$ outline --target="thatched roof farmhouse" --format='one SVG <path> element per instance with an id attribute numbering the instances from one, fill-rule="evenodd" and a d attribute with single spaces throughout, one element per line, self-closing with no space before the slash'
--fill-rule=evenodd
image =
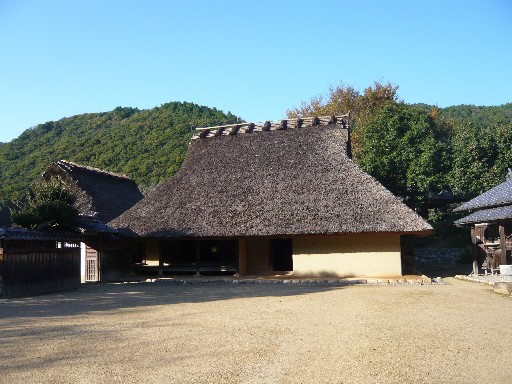
<path id="1" fill-rule="evenodd" d="M 205 129 L 191 142 L 184 162 L 178 174 L 109 224 L 148 239 L 146 247 L 147 260 L 156 254 L 160 268 L 167 263 L 170 268 L 177 259 L 183 261 L 183 244 L 202 243 L 195 252 L 194 263 L 201 259 L 206 243 L 218 254 L 230 248 L 239 273 L 259 273 L 287 269 L 296 274 L 349 276 L 390 274 L 397 275 L 401 274 L 400 235 L 425 235 L 432 232 L 431 226 L 358 166 L 347 155 L 348 138 L 346 116 L 304 120 L 288 120 L 260 125 L 249 124 Z M 212 261 L 214 257 L 209 253 L 202 258 Z M 224 247 L 223 240 L 235 245 Z M 280 264 L 279 258 L 292 259 Z"/>
<path id="2" fill-rule="evenodd" d="M 77 205 L 80 215 L 75 224 L 84 234 L 80 248 L 80 267 L 81 281 L 118 281 L 124 273 L 126 264 L 131 265 L 130 254 L 126 251 L 121 255 L 110 250 L 115 239 L 116 230 L 106 224 L 141 200 L 143 196 L 135 182 L 126 175 L 115 173 L 65 160 L 59 160 L 52 163 L 42 175 L 46 180 L 58 176 L 67 184 L 73 187 L 77 193 Z"/>
<path id="3" fill-rule="evenodd" d="M 81 215 L 88 216 L 93 216 L 105 223 L 117 217 L 143 198 L 143 196 L 135 182 L 126 175 L 115 173 L 100 169 L 87 166 L 64 160 L 59 160 L 50 164 L 42 176 L 46 179 L 53 177 L 60 177 L 67 183 L 76 187 L 78 194 L 78 199 L 77 206 Z"/>

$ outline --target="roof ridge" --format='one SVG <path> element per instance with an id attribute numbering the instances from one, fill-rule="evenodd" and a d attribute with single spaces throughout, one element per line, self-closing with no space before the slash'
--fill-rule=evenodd
<path id="1" fill-rule="evenodd" d="M 289 128 L 298 128 L 330 125 L 337 124 L 341 124 L 343 128 L 349 129 L 350 116 L 350 112 L 341 115 L 298 117 L 272 121 L 268 120 L 263 122 L 247 122 L 207 127 L 199 128 L 194 129 L 199 132 L 194 135 L 191 139 L 203 139 L 211 137 L 217 137 L 225 135 L 235 135 L 239 133 L 246 133 L 261 132 L 275 130 L 285 130 Z"/>
<path id="2" fill-rule="evenodd" d="M 58 166 L 63 165 L 68 171 L 72 167 L 82 169 L 96 173 L 117 178 L 133 181 L 130 177 L 124 174 L 118 173 L 113 172 L 98 168 L 93 167 L 86 165 L 80 164 L 70 161 L 63 159 L 55 161 Z"/>

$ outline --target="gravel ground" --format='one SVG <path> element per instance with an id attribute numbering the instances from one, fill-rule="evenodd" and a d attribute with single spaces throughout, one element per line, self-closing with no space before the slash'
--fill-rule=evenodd
<path id="1" fill-rule="evenodd" d="M 224 284 L 209 285 L 133 284 L 88 286 L 75 291 L 20 299 L 0 300 L 0 383 L 11 383 L 262 383 L 512 383 L 510 364 L 512 340 L 512 297 L 495 294 L 488 286 L 448 278 L 449 285 L 352 286 L 348 287 L 280 285 L 246 285 Z"/>

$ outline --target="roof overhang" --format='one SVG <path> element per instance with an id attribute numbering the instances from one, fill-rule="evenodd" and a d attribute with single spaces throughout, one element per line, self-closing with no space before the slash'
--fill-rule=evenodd
<path id="1" fill-rule="evenodd" d="M 458 226 L 473 225 L 471 224 L 494 222 L 501 220 L 512 220 L 512 205 L 508 205 L 506 206 L 498 207 L 487 209 L 477 211 L 454 222 Z"/>

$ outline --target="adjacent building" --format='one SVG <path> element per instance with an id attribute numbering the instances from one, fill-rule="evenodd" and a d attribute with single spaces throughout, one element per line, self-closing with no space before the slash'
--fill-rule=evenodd
<path id="1" fill-rule="evenodd" d="M 486 272 L 490 271 L 491 273 L 501 265 L 508 265 L 512 263 L 511 255 L 512 247 L 512 172 L 510 169 L 504 182 L 463 204 L 454 210 L 456 212 L 469 211 L 470 214 L 456 221 L 456 225 L 470 227 L 473 246 L 473 273 L 477 275 L 482 267 Z"/>

